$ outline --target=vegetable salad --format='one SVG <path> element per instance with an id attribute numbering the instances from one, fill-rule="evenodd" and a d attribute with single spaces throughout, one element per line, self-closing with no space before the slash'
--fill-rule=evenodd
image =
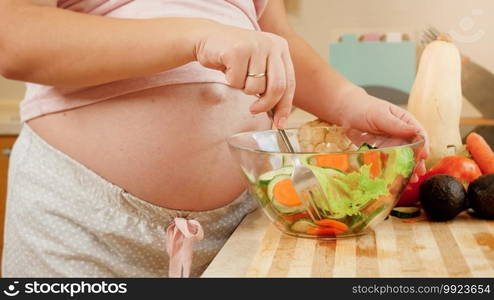
<path id="1" fill-rule="evenodd" d="M 256 177 L 243 170 L 249 181 L 251 191 L 276 225 L 288 233 L 300 236 L 318 237 L 331 237 L 356 234 L 361 232 L 387 216 L 395 203 L 399 194 L 403 189 L 412 173 L 415 163 L 413 150 L 409 147 L 399 147 L 387 149 L 374 149 L 365 143 L 356 152 L 327 154 L 302 155 L 300 160 L 312 170 L 322 188 L 324 195 L 312 195 L 313 202 L 302 201 L 296 191 L 291 178 L 293 166 L 290 156 L 285 156 L 281 168 L 268 171 Z"/>

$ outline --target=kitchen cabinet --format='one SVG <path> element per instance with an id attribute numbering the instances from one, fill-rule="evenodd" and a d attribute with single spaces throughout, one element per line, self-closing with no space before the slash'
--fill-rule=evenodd
<path id="1" fill-rule="evenodd" d="M 16 135 L 4 135 L 0 137 L 0 256 L 3 251 L 3 239 L 4 227 L 6 202 L 7 184 L 7 178 L 9 157 L 11 149 L 16 139 Z M 1 267 L 1 261 L 0 264 Z"/>

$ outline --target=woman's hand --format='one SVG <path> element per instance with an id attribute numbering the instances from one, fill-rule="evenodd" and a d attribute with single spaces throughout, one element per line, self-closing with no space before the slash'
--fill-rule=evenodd
<path id="1" fill-rule="evenodd" d="M 427 133 L 420 123 L 415 119 L 411 113 L 391 103 L 369 95 L 362 89 L 357 88 L 344 95 L 341 101 L 341 106 L 339 110 L 340 119 L 338 123 L 346 127 L 353 128 L 370 133 L 408 139 L 413 137 L 417 140 L 424 138 L 425 142 L 423 147 L 417 151 L 417 164 L 413 175 L 411 181 L 414 182 L 418 179 L 416 175 L 421 175 L 425 174 L 426 170 L 424 161 L 429 154 L 429 146 Z"/>
<path id="2" fill-rule="evenodd" d="M 260 98 L 250 106 L 251 113 L 255 114 L 268 111 L 274 107 L 274 123 L 276 127 L 281 128 L 289 115 L 295 90 L 295 73 L 286 40 L 274 34 L 244 29 L 213 23 L 202 31 L 195 48 L 195 54 L 197 61 L 206 67 L 225 72 L 226 79 L 232 87 L 241 89 L 247 94 L 260 96 Z"/>

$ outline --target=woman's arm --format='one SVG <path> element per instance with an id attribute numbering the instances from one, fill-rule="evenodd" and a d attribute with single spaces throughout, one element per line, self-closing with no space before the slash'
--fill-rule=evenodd
<path id="1" fill-rule="evenodd" d="M 353 84 L 339 74 L 306 43 L 300 36 L 293 31 L 288 23 L 282 0 L 271 0 L 259 21 L 260 25 L 263 30 L 277 34 L 283 37 L 288 41 L 290 52 L 294 65 L 297 86 L 293 102 L 297 106 L 329 122 L 377 134 L 406 138 L 421 135 L 427 139 L 425 145 L 418 155 L 420 161 L 417 168 L 417 174 L 425 173 L 423 159 L 427 157 L 428 151 L 427 133 L 416 119 L 409 113 L 403 109 L 388 102 L 369 95 L 361 88 Z"/>
<path id="2" fill-rule="evenodd" d="M 181 19 L 177 18 L 138 20 L 108 18 L 77 13 L 56 8 L 56 1 L 48 0 L 0 0 L 0 72 L 7 78 L 58 86 L 83 86 L 99 84 L 130 77 L 150 74 L 173 68 L 194 60 L 194 33 L 211 22 L 199 19 Z"/>
<path id="3" fill-rule="evenodd" d="M 56 0 L 0 0 L 0 74 L 7 78 L 61 87 L 78 87 L 101 84 L 122 79 L 152 74 L 177 67 L 192 61 L 197 61 L 206 67 L 223 71 L 230 86 L 241 89 L 248 94 L 262 94 L 260 98 L 250 106 L 251 113 L 262 113 L 274 108 L 274 124 L 280 128 L 290 112 L 295 84 L 294 73 L 287 43 L 283 38 L 273 34 L 224 25 L 210 20 L 195 18 L 119 19 L 83 14 L 56 8 Z M 266 73 L 268 77 L 254 78 L 248 73 Z"/>
<path id="4" fill-rule="evenodd" d="M 297 86 L 293 102 L 296 106 L 330 122 L 340 124 L 338 117 L 341 115 L 339 111 L 339 104 L 343 101 L 346 93 L 361 93 L 362 89 L 354 85 L 336 71 L 320 56 L 315 51 L 310 45 L 292 29 L 287 20 L 283 2 L 282 0 L 271 0 L 268 4 L 259 22 L 263 31 L 271 32 L 279 35 L 287 39 L 296 74 L 296 80 Z"/>

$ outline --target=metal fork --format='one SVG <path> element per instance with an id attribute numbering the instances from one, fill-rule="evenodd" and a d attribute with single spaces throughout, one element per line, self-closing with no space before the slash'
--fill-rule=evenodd
<path id="1" fill-rule="evenodd" d="M 432 26 L 430 26 L 424 30 L 420 41 L 421 46 L 425 47 L 425 46 L 431 42 L 436 40 L 437 38 L 441 33 L 441 32 L 434 27 Z"/>
<path id="2" fill-rule="evenodd" d="M 291 178 L 293 185 L 301 201 L 306 208 L 309 215 L 314 222 L 323 218 L 319 212 L 314 198 L 319 198 L 319 201 L 327 201 L 325 194 L 319 182 L 311 169 L 306 166 L 301 162 L 299 157 L 295 154 L 293 157 L 294 169 Z M 279 135 L 289 153 L 296 153 L 284 129 L 277 129 Z M 271 109 L 268 114 L 272 121 L 274 113 Z"/>

